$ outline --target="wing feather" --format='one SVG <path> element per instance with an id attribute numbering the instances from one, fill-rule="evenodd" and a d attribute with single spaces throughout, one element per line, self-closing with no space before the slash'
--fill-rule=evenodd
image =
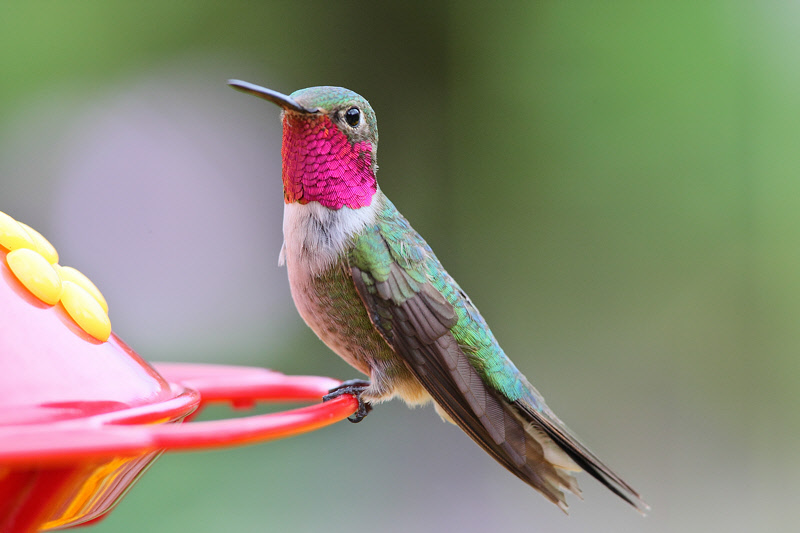
<path id="1" fill-rule="evenodd" d="M 395 352 L 403 358 L 410 370 L 441 408 L 475 441 L 507 469 L 538 490 L 554 503 L 566 510 L 563 488 L 573 488 L 574 482 L 569 480 L 571 473 L 565 474 L 543 460 L 541 446 L 525 429 L 526 421 L 520 416 L 515 407 L 502 399 L 499 392 L 488 388 L 450 331 L 457 319 L 455 311 L 434 288 L 422 288 L 412 296 L 398 304 L 396 299 L 384 297 L 378 283 L 373 284 L 377 290 L 371 291 L 362 270 L 351 266 L 354 283 L 375 325 Z M 390 268 L 389 279 L 405 276 L 403 269 Z M 396 279 L 388 285 L 403 287 L 402 282 Z"/>

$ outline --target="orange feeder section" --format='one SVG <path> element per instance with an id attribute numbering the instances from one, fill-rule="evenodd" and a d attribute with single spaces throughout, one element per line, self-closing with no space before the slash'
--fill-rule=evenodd
<path id="1" fill-rule="evenodd" d="M 112 332 L 106 300 L 91 281 L 74 268 L 59 265 L 57 251 L 37 232 L 0 211 L 0 532 L 20 533 L 65 528 L 97 520 L 109 512 L 141 474 L 163 451 L 219 448 L 287 437 L 327 426 L 351 415 L 358 408 L 356 399 L 346 394 L 326 403 L 318 403 L 339 381 L 323 377 L 289 376 L 261 368 L 218 365 L 157 363 L 152 367 Z M 241 407 L 260 401 L 308 401 L 316 404 L 288 411 L 233 419 L 196 422 L 185 421 L 208 402 L 228 402 Z"/>

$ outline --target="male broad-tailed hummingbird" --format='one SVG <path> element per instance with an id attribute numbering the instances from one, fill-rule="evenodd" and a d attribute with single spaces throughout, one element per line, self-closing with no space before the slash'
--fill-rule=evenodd
<path id="1" fill-rule="evenodd" d="M 376 183 L 378 133 L 375 112 L 363 97 L 345 88 L 327 86 L 306 88 L 287 95 L 242 81 L 230 80 L 230 86 L 270 101 L 283 109 L 282 176 L 285 202 L 283 226 L 284 241 L 279 260 L 286 263 L 292 296 L 300 315 L 323 342 L 356 369 L 369 376 L 370 381 L 352 380 L 331 391 L 330 397 L 350 392 L 359 398 L 359 409 L 350 419 L 359 422 L 374 404 L 398 397 L 413 406 L 433 401 L 436 412 L 444 419 L 457 425 L 502 465 L 566 511 L 565 490 L 581 495 L 574 473 L 584 470 L 642 513 L 649 508 L 637 492 L 574 437 L 500 347 L 490 329 L 465 292 L 445 270 L 428 245 L 382 192 Z"/>

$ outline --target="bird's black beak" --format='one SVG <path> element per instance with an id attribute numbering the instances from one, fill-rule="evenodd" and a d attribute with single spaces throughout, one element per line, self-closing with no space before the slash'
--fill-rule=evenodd
<path id="1" fill-rule="evenodd" d="M 266 88 L 248 82 L 232 79 L 228 81 L 228 85 L 240 91 L 251 94 L 258 97 L 269 101 L 285 109 L 301 113 L 305 113 L 309 114 L 318 112 L 317 108 L 311 109 L 305 108 L 290 97 L 286 95 L 270 89 Z"/>

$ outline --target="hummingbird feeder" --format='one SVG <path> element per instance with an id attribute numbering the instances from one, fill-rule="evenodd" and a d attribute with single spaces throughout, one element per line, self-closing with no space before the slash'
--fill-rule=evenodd
<path id="1" fill-rule="evenodd" d="M 286 437 L 327 426 L 351 415 L 357 408 L 357 400 L 349 395 L 289 411 L 223 420 L 187 422 L 209 402 L 228 402 L 236 406 L 247 406 L 259 401 L 317 401 L 340 381 L 323 377 L 289 376 L 261 368 L 197 364 L 148 363 L 111 331 L 107 305 L 97 287 L 77 270 L 59 265 L 57 252 L 38 232 L 0 212 L 0 532 L 24 533 L 90 524 L 106 515 L 145 470 L 163 451 L 196 450 L 226 447 Z"/>

